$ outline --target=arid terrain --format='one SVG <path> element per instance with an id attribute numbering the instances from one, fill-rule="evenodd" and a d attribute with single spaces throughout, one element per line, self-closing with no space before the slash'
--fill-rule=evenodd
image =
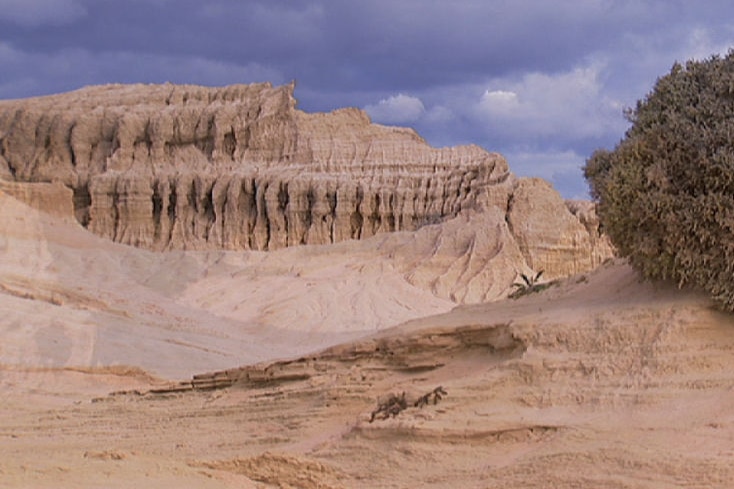
<path id="1" fill-rule="evenodd" d="M 297 248 L 299 271 L 266 275 L 265 270 L 276 269 L 275 255 L 237 256 L 264 271 L 270 305 L 242 303 L 262 316 L 247 329 L 226 318 L 238 307 L 228 278 L 215 278 L 239 263 L 227 255 L 189 254 L 153 255 L 95 238 L 75 223 L 49 217 L 2 194 L 3 229 L 2 354 L 0 417 L 0 479 L 4 487 L 414 487 L 727 487 L 734 478 L 734 415 L 728 407 L 734 402 L 734 319 L 715 311 L 703 296 L 640 282 L 624 263 L 611 260 L 593 272 L 572 277 L 542 292 L 514 300 L 456 307 L 398 282 L 386 265 L 350 275 L 360 253 L 335 254 L 324 264 L 320 248 Z M 193 375 L 259 362 L 259 366 L 229 373 L 239 379 L 228 388 L 182 389 Z M 380 401 L 405 391 L 408 407 L 389 419 L 369 419 Z M 195 277 L 172 271 L 163 288 L 154 277 L 184 260 Z M 441 385 L 448 394 L 419 408 L 412 403 Z M 13 268 L 23 267 L 28 284 L 12 278 Z M 271 312 L 284 327 L 277 330 L 263 310 Z M 392 321 L 400 325 L 374 332 Z M 272 304 L 287 303 L 286 313 Z M 130 276 L 145 269 L 150 276 Z"/>
<path id="2" fill-rule="evenodd" d="M 288 143 L 319 163 L 302 185 L 298 171 L 276 186 L 295 199 L 273 200 L 258 192 L 252 227 L 234 230 L 224 216 L 236 208 L 215 196 L 247 188 L 249 176 L 224 192 L 215 181 L 233 182 L 232 160 L 219 165 L 213 181 L 193 183 L 175 171 L 176 154 L 169 154 L 165 177 L 120 167 L 124 151 L 151 151 L 157 142 L 136 137 L 133 117 L 124 131 L 104 115 L 108 136 L 93 131 L 71 138 L 76 122 L 43 119 L 42 100 L 2 105 L 0 179 L 0 486 L 16 488 L 244 487 L 323 488 L 361 487 L 594 488 L 728 488 L 734 473 L 734 317 L 716 311 L 704 295 L 641 281 L 624 261 L 613 258 L 586 203 L 564 202 L 544 181 L 514 178 L 501 157 L 470 148 L 433 153 L 411 133 L 372 125 L 351 113 L 358 129 L 329 129 L 344 113 L 308 117 L 289 108 L 248 131 L 249 143 L 230 148 L 231 158 L 252 158 L 257 132 L 270 136 L 306 122 L 308 140 Z M 383 174 L 359 192 L 382 195 L 374 213 L 362 212 L 356 194 L 341 194 L 316 175 L 342 151 L 358 182 L 378 167 Z M 433 195 L 425 175 L 458 155 L 471 178 Z M 192 190 L 188 208 L 179 200 L 167 219 L 157 211 L 155 190 L 163 180 Z M 544 269 L 547 289 L 509 300 L 513 280 Z M 109 139 L 83 168 L 78 156 L 62 162 L 67 143 L 84 147 L 87 135 Z M 174 149 L 191 167 L 205 163 L 200 148 L 217 147 L 215 130 L 214 143 L 177 141 Z M 422 161 L 391 175 L 388 162 L 418 154 Z M 384 141 L 378 156 L 354 156 L 372 137 Z M 262 155 L 261 165 L 287 164 L 281 150 Z M 343 208 L 363 217 L 358 228 L 345 225 Z M 289 206 L 302 192 L 309 196 L 300 215 Z M 413 192 L 412 207 L 383 207 Z M 51 134 L 36 152 L 28 150 L 45 127 Z M 250 170 L 268 186 L 281 174 Z M 45 178 L 56 165 L 66 166 L 61 179 Z M 458 194 L 461 205 L 432 206 Z M 35 162 L 21 169 L 22 154 Z M 109 149 L 113 157 L 93 159 Z"/>

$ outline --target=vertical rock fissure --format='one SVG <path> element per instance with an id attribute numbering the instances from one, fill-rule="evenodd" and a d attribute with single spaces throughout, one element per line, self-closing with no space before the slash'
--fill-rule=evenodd
<path id="1" fill-rule="evenodd" d="M 73 203 L 74 214 L 76 219 L 83 227 L 87 228 L 90 221 L 90 210 L 92 202 L 92 198 L 89 189 L 89 185 L 85 181 L 85 183 L 72 187 Z"/>
<path id="2" fill-rule="evenodd" d="M 196 189 L 195 180 L 191 180 L 189 187 L 187 198 L 188 205 L 192 212 L 192 217 L 189 221 L 189 232 L 192 237 L 196 237 L 196 218 L 198 214 L 199 210 L 198 201 L 196 193 Z"/>
<path id="3" fill-rule="evenodd" d="M 354 210 L 350 217 L 350 222 L 351 230 L 350 235 L 352 239 L 361 239 L 362 230 L 364 219 L 360 211 L 364 196 L 364 191 L 360 185 L 358 185 L 356 191 L 356 200 L 353 206 Z"/>
<path id="4" fill-rule="evenodd" d="M 513 224 L 512 225 L 511 215 L 512 209 L 514 202 L 514 193 L 510 192 L 508 195 L 505 207 L 504 219 L 507 225 L 510 234 L 514 235 Z"/>
<path id="5" fill-rule="evenodd" d="M 335 227 L 336 221 L 337 194 L 335 190 L 331 192 L 327 191 L 328 215 L 330 220 L 329 225 L 329 243 L 335 243 Z"/>
<path id="6" fill-rule="evenodd" d="M 112 207 L 113 229 L 113 233 L 112 233 L 114 241 L 119 241 L 120 237 L 119 233 L 120 231 L 120 196 L 117 185 L 114 185 L 112 192 Z"/>
<path id="7" fill-rule="evenodd" d="M 167 213 L 169 221 L 169 225 L 167 241 L 164 245 L 167 246 L 172 242 L 173 238 L 173 233 L 177 218 L 176 208 L 177 206 L 177 189 L 175 179 L 170 182 L 170 189 L 169 200 L 167 208 Z"/>
<path id="8" fill-rule="evenodd" d="M 309 239 L 309 235 L 311 234 L 311 230 L 313 225 L 313 217 L 315 197 L 314 195 L 313 186 L 309 186 L 308 191 L 307 189 L 306 194 L 307 208 L 305 218 L 305 232 L 302 238 L 302 244 L 307 244 Z"/>
<path id="9" fill-rule="evenodd" d="M 288 185 L 286 182 L 281 182 L 279 186 L 278 197 L 278 209 L 282 216 L 284 221 L 284 229 L 280 231 L 283 233 L 285 237 L 284 241 L 286 246 L 288 246 L 287 236 L 289 236 L 289 217 L 287 211 L 288 206 L 289 202 Z"/>
<path id="10" fill-rule="evenodd" d="M 163 202 L 160 190 L 160 183 L 157 179 L 152 182 L 152 193 L 151 197 L 152 205 L 152 215 L 154 232 L 153 241 L 158 242 L 161 234 L 162 218 Z"/>
<path id="11" fill-rule="evenodd" d="M 212 233 L 212 229 L 215 225 L 216 219 L 216 214 L 214 206 L 213 185 L 206 183 L 204 183 L 205 187 L 202 189 L 203 197 L 203 206 L 202 213 L 204 221 L 203 232 L 203 238 L 205 242 L 209 242 L 209 238 Z"/>
<path id="12" fill-rule="evenodd" d="M 225 134 L 223 140 L 223 152 L 229 159 L 234 160 L 237 146 L 237 141 L 236 134 L 234 128 L 231 128 L 230 131 Z"/>

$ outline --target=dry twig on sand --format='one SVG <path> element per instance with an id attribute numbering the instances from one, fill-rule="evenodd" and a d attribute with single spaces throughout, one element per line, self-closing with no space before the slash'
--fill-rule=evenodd
<path id="1" fill-rule="evenodd" d="M 369 423 L 371 423 L 376 419 L 387 419 L 392 416 L 395 417 L 402 411 L 407 409 L 408 405 L 406 399 L 406 393 L 402 392 L 400 395 L 392 394 L 384 401 L 378 404 L 378 406 L 371 414 Z M 412 406 L 421 408 L 432 401 L 434 405 L 448 393 L 440 386 L 417 399 Z"/>
<path id="2" fill-rule="evenodd" d="M 444 395 L 448 395 L 441 385 L 432 391 L 419 398 L 414 404 L 415 407 L 423 408 L 422 407 L 429 404 L 431 397 L 433 398 L 433 404 L 435 405 Z"/>
<path id="3" fill-rule="evenodd" d="M 371 414 L 370 423 L 374 421 L 377 416 L 380 415 L 382 419 L 386 419 L 391 416 L 394 417 L 407 407 L 407 403 L 405 397 L 407 393 L 404 392 L 400 395 L 392 394 L 387 400 L 379 404 L 377 408 Z"/>

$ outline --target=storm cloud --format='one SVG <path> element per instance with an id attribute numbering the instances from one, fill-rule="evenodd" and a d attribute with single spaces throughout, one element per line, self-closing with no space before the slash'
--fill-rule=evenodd
<path id="1" fill-rule="evenodd" d="M 583 197 L 587 193 L 580 168 L 593 149 L 612 146 L 622 137 L 627 126 L 622 111 L 644 96 L 674 62 L 726 53 L 734 41 L 734 5 L 724 1 L 590 0 L 459 0 L 448 2 L 417 0 L 374 0 L 370 2 L 261 0 L 0 0 L 0 98 L 15 98 L 55 93 L 99 83 L 193 83 L 213 86 L 264 81 L 280 84 L 295 80 L 300 109 L 321 112 L 348 105 L 364 108 L 376 122 L 412 126 L 434 146 L 473 143 L 504 154 L 517 174 L 543 176 L 551 181 L 566 197 Z"/>

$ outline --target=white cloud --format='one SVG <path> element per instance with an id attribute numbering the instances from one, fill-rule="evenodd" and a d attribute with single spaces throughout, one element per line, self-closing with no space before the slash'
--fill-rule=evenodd
<path id="1" fill-rule="evenodd" d="M 364 106 L 364 109 L 375 122 L 391 124 L 398 124 L 415 122 L 425 114 L 426 110 L 424 104 L 419 98 L 407 95 L 401 93 L 379 101 L 377 104 Z"/>
<path id="2" fill-rule="evenodd" d="M 0 19 L 10 21 L 24 26 L 57 25 L 68 23 L 73 21 L 86 15 L 88 10 L 77 0 L 0 0 Z"/>
<path id="3" fill-rule="evenodd" d="M 518 110 L 520 105 L 517 93 L 512 91 L 498 90 L 488 90 L 482 95 L 479 104 L 481 109 L 494 116 L 507 117 L 512 117 L 518 114 Z"/>
<path id="4" fill-rule="evenodd" d="M 620 131 L 624 124 L 620 109 L 621 103 L 606 96 L 601 78 L 602 66 L 592 64 L 559 74 L 529 73 L 517 79 L 491 81 L 488 88 L 476 103 L 475 114 L 480 120 L 488 123 L 486 131 L 514 139 L 531 141 L 537 138 L 559 137 L 565 140 L 600 137 L 612 131 Z"/>

